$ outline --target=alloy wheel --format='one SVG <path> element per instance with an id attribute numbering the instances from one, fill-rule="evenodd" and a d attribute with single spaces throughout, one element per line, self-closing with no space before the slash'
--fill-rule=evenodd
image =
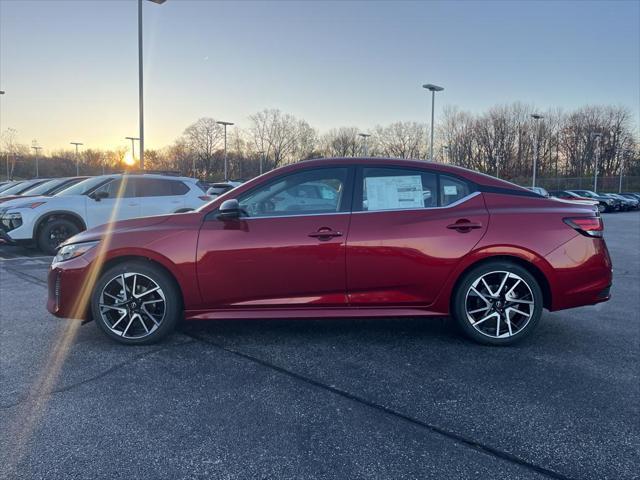
<path id="1" fill-rule="evenodd" d="M 483 274 L 472 283 L 465 296 L 465 311 L 467 320 L 480 334 L 493 338 L 502 338 L 511 337 L 522 331 L 528 324 L 533 317 L 535 306 L 535 300 L 531 288 L 523 278 L 513 272 L 503 271 L 494 271 Z"/>
<path id="2" fill-rule="evenodd" d="M 100 293 L 99 304 L 99 311 L 105 326 L 116 335 L 129 339 L 141 339 L 155 332 L 160 326 L 166 315 L 166 303 L 165 294 L 157 283 L 150 277 L 140 273 L 128 272 L 117 275 L 107 282 Z"/>

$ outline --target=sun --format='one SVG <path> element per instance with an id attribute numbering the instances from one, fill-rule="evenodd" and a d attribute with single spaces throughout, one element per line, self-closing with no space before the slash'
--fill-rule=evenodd
<path id="1" fill-rule="evenodd" d="M 124 156 L 123 161 L 127 166 L 131 166 L 135 165 L 136 161 L 131 151 L 127 151 Z"/>

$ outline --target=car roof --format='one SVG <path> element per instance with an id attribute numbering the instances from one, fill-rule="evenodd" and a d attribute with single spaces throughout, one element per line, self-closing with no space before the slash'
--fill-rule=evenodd
<path id="1" fill-rule="evenodd" d="M 331 158 L 313 159 L 288 165 L 272 171 L 272 172 L 291 168 L 292 170 L 308 166 L 361 165 L 374 165 L 382 168 L 388 166 L 411 168 L 428 168 L 436 173 L 449 174 L 462 177 L 477 184 L 485 186 L 506 188 L 527 191 L 527 189 L 519 185 L 482 173 L 462 167 L 430 161 L 414 159 L 407 159 L 376 157 L 335 157 Z"/>

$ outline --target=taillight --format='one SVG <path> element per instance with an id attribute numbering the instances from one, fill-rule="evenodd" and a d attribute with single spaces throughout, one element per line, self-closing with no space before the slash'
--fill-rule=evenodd
<path id="1" fill-rule="evenodd" d="M 202 200 L 207 202 L 211 200 L 213 198 L 207 195 L 203 195 L 198 197 L 198 198 Z"/>
<path id="2" fill-rule="evenodd" d="M 570 217 L 562 219 L 565 223 L 583 235 L 591 237 L 603 237 L 604 226 L 601 217 Z"/>

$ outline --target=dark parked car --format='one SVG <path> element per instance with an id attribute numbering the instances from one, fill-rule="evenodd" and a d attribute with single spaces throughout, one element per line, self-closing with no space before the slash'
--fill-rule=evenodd
<path id="1" fill-rule="evenodd" d="M 582 197 L 591 199 L 596 200 L 600 203 L 606 204 L 608 208 L 606 211 L 620 211 L 622 208 L 622 203 L 619 199 L 611 198 L 607 196 L 599 194 L 589 190 L 568 190 Z"/>
<path id="2" fill-rule="evenodd" d="M 557 198 L 565 200 L 574 201 L 582 203 L 585 202 L 589 202 L 597 206 L 597 208 L 600 213 L 613 211 L 614 201 L 610 199 L 600 198 L 601 199 L 586 197 L 588 196 L 582 196 L 572 191 L 566 190 L 556 190 L 549 192 L 551 196 Z"/>
<path id="3" fill-rule="evenodd" d="M 93 318 L 110 338 L 129 345 L 156 342 L 174 330 L 179 319 L 298 318 L 414 316 L 453 316 L 464 333 L 478 342 L 502 346 L 524 338 L 536 327 L 544 309 L 559 310 L 608 301 L 613 268 L 603 236 L 603 221 L 593 207 L 545 198 L 516 185 L 461 168 L 422 161 L 342 158 L 307 161 L 279 168 L 235 188 L 193 212 L 127 220 L 90 229 L 64 242 L 50 268 L 48 310 L 61 318 Z M 306 197 L 291 194 L 308 186 L 327 186 L 326 201 L 306 203 Z"/>

